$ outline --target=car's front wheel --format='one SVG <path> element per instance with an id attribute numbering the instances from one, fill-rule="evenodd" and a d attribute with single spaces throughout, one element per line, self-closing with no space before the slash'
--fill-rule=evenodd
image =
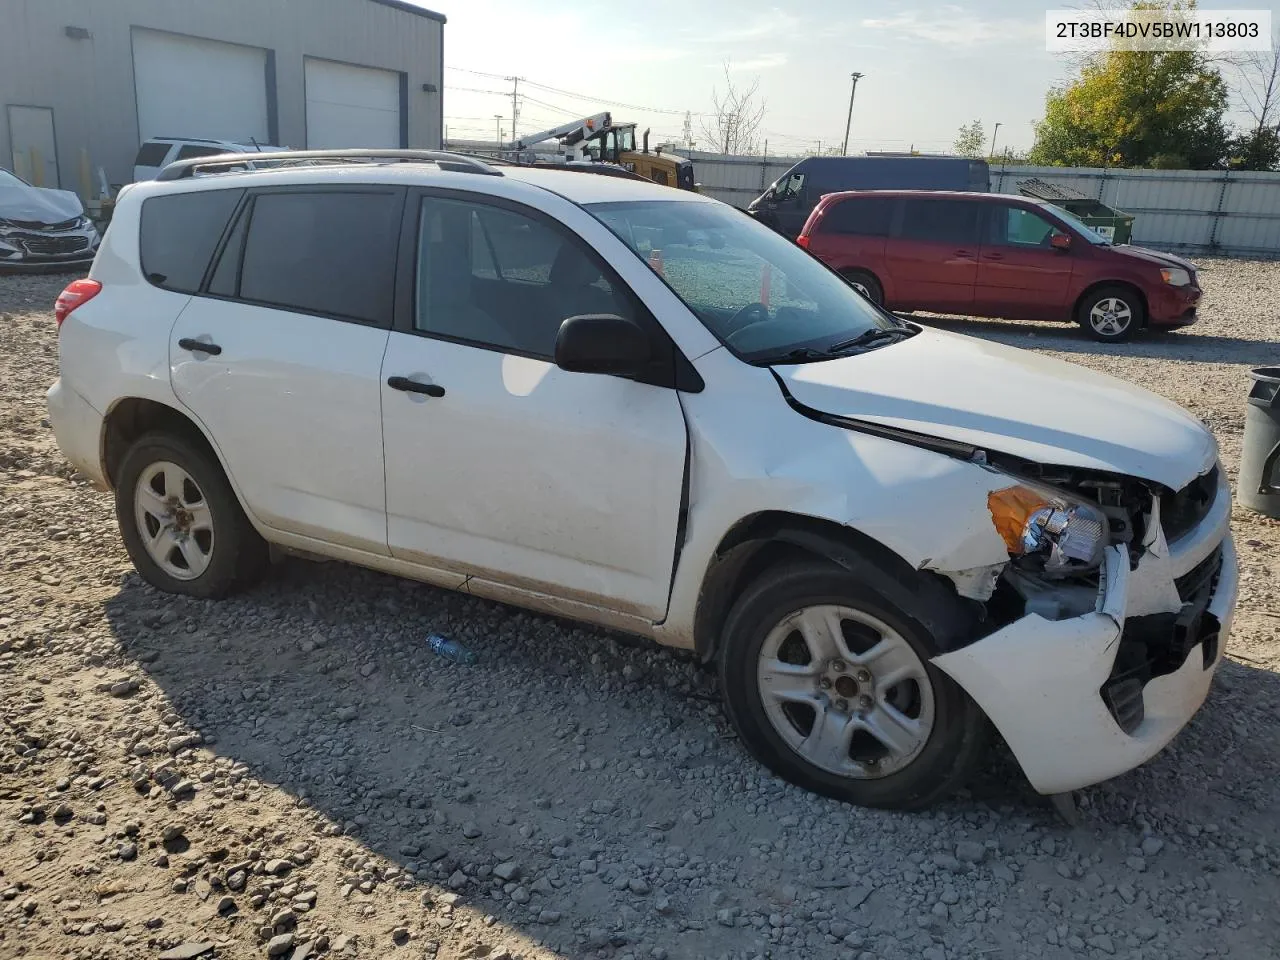
<path id="1" fill-rule="evenodd" d="M 1103 342 L 1122 342 L 1128 340 L 1145 322 L 1145 312 L 1142 302 L 1132 289 L 1117 284 L 1100 288 L 1084 298 L 1080 305 L 1077 319 L 1082 327 L 1096 340 Z"/>
<path id="2" fill-rule="evenodd" d="M 957 684 L 928 661 L 939 652 L 929 631 L 904 610 L 841 567 L 801 562 L 768 571 L 742 594 L 726 621 L 720 660 L 721 682 L 730 717 L 751 754 L 780 775 L 807 789 L 862 805 L 904 809 L 926 807 L 959 787 L 984 752 L 988 724 L 980 709 Z"/>
<path id="3" fill-rule="evenodd" d="M 122 459 L 116 486 L 116 512 L 122 539 L 136 569 L 148 583 L 164 591 L 207 599 L 218 599 L 260 577 L 268 562 L 268 548 L 249 522 L 217 461 L 208 450 L 181 436 L 157 432 L 144 435 L 135 442 Z"/>

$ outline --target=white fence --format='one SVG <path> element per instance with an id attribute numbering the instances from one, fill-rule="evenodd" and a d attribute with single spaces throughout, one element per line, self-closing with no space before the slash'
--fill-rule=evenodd
<path id="1" fill-rule="evenodd" d="M 1280 257 L 1280 173 L 1040 167 L 991 165 L 991 190 L 1016 194 L 1018 182 L 1032 177 L 1074 189 L 1135 217 L 1133 243 L 1164 249 L 1245 257 Z M 695 177 L 704 193 L 742 209 L 799 159 L 795 157 L 746 157 L 679 151 L 695 162 Z"/>

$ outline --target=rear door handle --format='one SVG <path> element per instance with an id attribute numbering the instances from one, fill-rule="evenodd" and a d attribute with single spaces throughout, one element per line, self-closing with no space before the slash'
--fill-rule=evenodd
<path id="1" fill-rule="evenodd" d="M 402 376 L 392 376 L 386 381 L 388 386 L 393 389 L 405 392 L 420 394 L 435 398 L 443 397 L 446 391 L 443 387 L 436 384 L 423 384 Z"/>
<path id="2" fill-rule="evenodd" d="M 183 338 L 178 341 L 178 346 L 186 351 L 204 353 L 215 356 L 221 353 L 222 349 L 219 345 L 191 338 Z"/>
<path id="3" fill-rule="evenodd" d="M 960 249 L 955 251 L 955 256 L 960 258 L 975 259 L 975 256 L 972 252 L 965 249 Z"/>

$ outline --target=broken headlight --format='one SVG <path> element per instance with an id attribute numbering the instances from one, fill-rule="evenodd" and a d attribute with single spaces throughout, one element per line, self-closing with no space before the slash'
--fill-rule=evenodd
<path id="1" fill-rule="evenodd" d="M 1098 508 L 1055 492 L 1022 484 L 989 493 L 988 506 L 997 531 L 1005 542 L 1011 557 L 1031 560 L 1047 575 L 1063 576 L 1095 569 L 1100 565 L 1107 542 L 1107 519 Z"/>

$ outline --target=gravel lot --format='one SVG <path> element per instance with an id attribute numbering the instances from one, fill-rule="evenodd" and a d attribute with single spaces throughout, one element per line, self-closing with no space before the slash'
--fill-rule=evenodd
<path id="1" fill-rule="evenodd" d="M 866 811 L 810 796 L 765 774 L 730 735 L 711 677 L 682 654 L 342 565 L 288 561 L 251 594 L 217 605 L 156 594 L 133 574 L 116 535 L 111 500 L 70 473 L 45 421 L 44 392 L 57 373 L 52 302 L 66 277 L 0 278 L 0 957 L 195 957 L 333 957 L 900 958 L 1251 958 L 1280 956 L 1280 524 L 1235 510 L 1244 581 L 1239 615 L 1219 681 L 1204 710 L 1166 752 L 1142 769 L 1080 794 L 1083 826 L 1066 828 L 999 750 L 970 792 L 923 816 Z M 1103 348 L 1066 326 L 942 319 L 940 325 L 1060 356 L 1138 382 L 1187 406 L 1215 430 L 1233 477 L 1242 435 L 1246 368 L 1280 360 L 1280 264 L 1205 261 L 1205 318 L 1193 329 Z M 422 639 L 433 630 L 457 638 L 480 654 L 477 666 L 459 667 L 430 654 Z"/>

